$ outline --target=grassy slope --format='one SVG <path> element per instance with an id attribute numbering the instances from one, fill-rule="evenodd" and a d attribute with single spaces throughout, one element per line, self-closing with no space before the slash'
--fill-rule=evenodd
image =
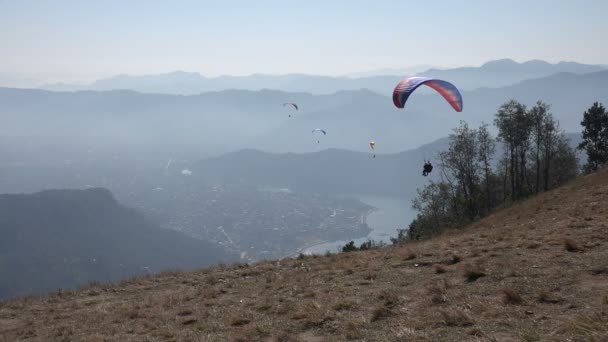
<path id="1" fill-rule="evenodd" d="M 127 281 L 117 285 L 94 285 L 78 291 L 60 293 L 40 298 L 23 298 L 0 303 L 0 341 L 31 340 L 151 341 L 160 340 L 288 340 L 316 341 L 355 340 L 415 340 L 454 341 L 459 340 L 522 341 L 608 340 L 608 171 L 581 178 L 561 188 L 505 209 L 461 231 L 448 233 L 431 240 L 382 250 L 267 262 L 257 264 L 212 268 L 190 273 L 169 273 Z M 476 272 L 486 274 L 474 281 L 466 281 L 475 277 Z"/>

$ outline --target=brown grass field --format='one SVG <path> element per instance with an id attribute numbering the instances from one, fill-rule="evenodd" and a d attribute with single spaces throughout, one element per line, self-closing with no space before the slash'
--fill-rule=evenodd
<path id="1" fill-rule="evenodd" d="M 448 232 L 430 240 L 377 250 L 263 262 L 250 265 L 221 266 L 188 273 L 171 272 L 128 280 L 118 284 L 94 284 L 83 289 L 63 291 L 46 296 L 21 298 L 0 302 L 0 341 L 374 341 L 608 341 L 608 171 L 580 178 L 560 188 L 504 209 L 462 230 Z"/>

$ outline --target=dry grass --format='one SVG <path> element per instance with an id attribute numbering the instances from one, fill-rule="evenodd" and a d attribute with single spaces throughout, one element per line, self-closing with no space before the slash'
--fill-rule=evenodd
<path id="1" fill-rule="evenodd" d="M 464 312 L 460 310 L 449 310 L 451 311 L 443 310 L 439 310 L 440 313 L 443 319 L 444 324 L 449 327 L 466 327 L 474 325 L 475 322 L 473 320 L 469 315 Z"/>
<path id="2" fill-rule="evenodd" d="M 362 339 L 364 335 L 363 334 L 360 330 L 359 326 L 356 324 L 352 322 L 348 322 L 345 328 L 346 328 L 345 338 L 348 340 L 358 340 Z"/>
<path id="3" fill-rule="evenodd" d="M 444 282 L 438 282 L 428 286 L 426 289 L 427 294 L 430 298 L 431 303 L 436 305 L 445 303 L 448 301 L 447 292 L 448 287 L 447 282 L 443 281 Z"/>
<path id="4" fill-rule="evenodd" d="M 540 303 L 551 304 L 555 304 L 562 303 L 563 299 L 558 297 L 555 295 L 548 292 L 544 290 L 541 290 L 537 297 L 537 301 Z"/>
<path id="5" fill-rule="evenodd" d="M 578 252 L 582 251 L 582 248 L 573 240 L 569 238 L 567 238 L 563 240 L 563 244 L 566 251 L 571 252 Z"/>
<path id="6" fill-rule="evenodd" d="M 333 309 L 336 311 L 344 311 L 351 310 L 355 308 L 356 308 L 356 303 L 350 302 L 339 302 L 333 306 Z"/>
<path id="7" fill-rule="evenodd" d="M 416 254 L 412 251 L 410 250 L 406 250 L 404 260 L 407 261 L 412 260 L 416 258 Z"/>
<path id="8" fill-rule="evenodd" d="M 521 295 L 515 289 L 509 288 L 503 288 L 502 290 L 501 288 L 502 299 L 504 304 L 518 305 L 523 304 L 524 301 Z"/>
<path id="9" fill-rule="evenodd" d="M 561 188 L 502 210 L 464 229 L 444 233 L 431 240 L 363 252 L 267 261 L 249 265 L 223 265 L 188 273 L 170 271 L 159 275 L 134 278 L 116 284 L 98 283 L 76 290 L 64 290 L 42 297 L 30 296 L 0 302 L 0 341 L 200 341 L 337 341 L 354 340 L 377 341 L 568 341 L 608 341 L 608 299 L 605 285 L 608 278 L 608 171 L 581 178 Z"/>
<path id="10" fill-rule="evenodd" d="M 448 265 L 453 265 L 458 263 L 462 261 L 462 258 L 460 256 L 456 255 L 451 255 L 447 262 Z"/>
<path id="11" fill-rule="evenodd" d="M 463 274 L 466 281 L 467 282 L 474 282 L 478 280 L 478 279 L 486 276 L 486 273 L 478 266 L 469 266 L 464 269 L 464 273 Z"/>
<path id="12" fill-rule="evenodd" d="M 591 274 L 594 275 L 608 275 L 608 266 L 594 266 L 590 271 Z"/>
<path id="13" fill-rule="evenodd" d="M 371 322 L 375 322 L 382 319 L 390 317 L 393 313 L 390 309 L 383 306 L 378 306 L 373 310 L 372 315 L 370 319 Z"/>
<path id="14" fill-rule="evenodd" d="M 580 341 L 608 341 L 608 310 L 604 309 L 602 310 L 597 310 L 593 312 L 579 315 L 571 319 L 566 320 L 563 328 L 559 329 L 555 332 L 556 335 L 560 335 L 566 333 L 574 338 L 571 340 Z"/>
<path id="15" fill-rule="evenodd" d="M 449 270 L 446 267 L 440 264 L 436 264 L 432 266 L 436 274 L 442 274 L 447 272 Z"/>

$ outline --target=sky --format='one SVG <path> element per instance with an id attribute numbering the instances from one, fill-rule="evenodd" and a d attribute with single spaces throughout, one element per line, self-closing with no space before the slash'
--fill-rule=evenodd
<path id="1" fill-rule="evenodd" d="M 571 61 L 593 64 L 608 64 L 608 45 L 605 38 L 608 31 L 608 0 L 561 1 L 547 0 L 443 0 L 439 1 L 381 0 L 374 1 L 348 0 L 303 0 L 198 1 L 112 0 L 96 1 L 74 0 L 0 0 L 0 75 L 31 78 L 48 82 L 86 81 L 118 74 L 152 74 L 178 70 L 198 72 L 206 76 L 230 75 L 304 73 L 310 74 L 341 75 L 369 70 L 430 65 L 439 67 L 476 66 L 493 59 L 510 58 L 519 61 L 542 59 L 550 62 Z"/>

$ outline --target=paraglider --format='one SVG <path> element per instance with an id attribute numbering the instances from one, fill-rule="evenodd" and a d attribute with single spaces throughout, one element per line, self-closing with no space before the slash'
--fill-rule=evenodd
<path id="1" fill-rule="evenodd" d="M 370 148 L 373 152 L 373 158 L 376 158 L 375 151 L 375 145 L 376 145 L 375 141 L 370 141 L 369 144 Z"/>
<path id="2" fill-rule="evenodd" d="M 326 131 L 320 128 L 317 128 L 315 129 L 312 130 L 313 135 L 315 132 L 320 132 L 324 134 L 322 135 L 326 135 L 327 134 Z M 320 143 L 320 140 L 317 140 L 317 143 Z"/>
<path id="3" fill-rule="evenodd" d="M 404 108 L 406 102 L 411 94 L 420 86 L 424 84 L 438 92 L 452 107 L 456 112 L 461 112 L 463 108 L 463 102 L 462 97 L 458 89 L 452 84 L 446 81 L 442 80 L 425 77 L 410 77 L 399 82 L 396 86 L 393 92 L 393 103 L 398 108 Z"/>
<path id="4" fill-rule="evenodd" d="M 296 103 L 292 103 L 288 102 L 287 103 L 283 103 L 283 107 L 288 106 L 289 106 L 293 107 L 296 111 L 300 109 L 299 108 L 297 104 Z M 288 117 L 291 117 L 291 114 L 289 114 Z"/>
<path id="5" fill-rule="evenodd" d="M 425 163 L 423 167 L 423 173 L 422 173 L 425 177 L 432 172 L 433 168 L 432 164 L 428 161 L 425 160 Z"/>

